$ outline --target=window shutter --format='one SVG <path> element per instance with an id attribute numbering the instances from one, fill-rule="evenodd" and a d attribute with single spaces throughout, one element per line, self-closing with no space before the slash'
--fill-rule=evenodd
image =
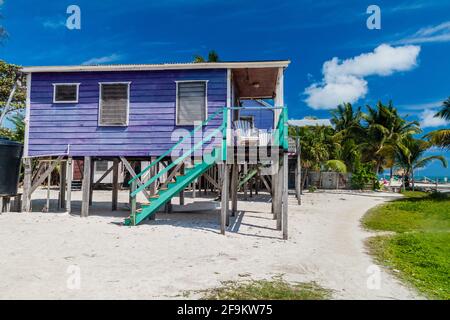
<path id="1" fill-rule="evenodd" d="M 78 85 L 74 84 L 55 84 L 55 91 L 54 102 L 77 102 L 78 98 Z"/>
<path id="2" fill-rule="evenodd" d="M 128 96 L 129 84 L 101 84 L 101 91 L 100 118 L 100 124 L 103 125 L 123 126 L 127 125 L 128 105 Z"/>
<path id="3" fill-rule="evenodd" d="M 195 82 L 178 82 L 178 99 L 177 122 L 178 125 L 194 125 L 194 122 L 198 121 L 203 122 L 206 118 L 206 87 L 207 83 L 203 81 L 199 81 Z"/>

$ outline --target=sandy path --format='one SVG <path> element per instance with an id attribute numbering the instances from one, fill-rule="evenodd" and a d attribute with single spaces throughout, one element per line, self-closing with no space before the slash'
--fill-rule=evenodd
<path id="1" fill-rule="evenodd" d="M 225 238 L 218 233 L 218 212 L 207 213 L 159 215 L 157 220 L 135 228 L 117 226 L 125 212 L 120 212 L 114 216 L 108 211 L 110 193 L 99 191 L 95 196 L 97 214 L 85 219 L 65 214 L 44 214 L 40 213 L 24 214 L 10 213 L 0 215 L 0 299 L 12 298 L 89 299 L 104 298 L 108 299 L 173 298 L 187 290 L 197 290 L 217 286 L 221 281 L 228 280 L 269 278 L 278 274 L 284 274 L 285 279 L 293 281 L 314 281 L 326 288 L 333 289 L 335 299 L 411 299 L 419 297 L 381 269 L 379 289 L 367 289 L 368 267 L 374 263 L 365 251 L 363 242 L 370 234 L 361 229 L 359 220 L 368 209 L 388 199 L 394 195 L 381 194 L 317 193 L 304 195 L 304 206 L 298 206 L 294 197 L 290 196 L 290 240 L 286 242 L 280 240 L 281 233 L 275 230 L 275 222 L 272 218 L 266 196 L 260 196 L 257 201 L 239 202 L 239 209 L 247 211 L 238 216 Z M 69 277 L 68 268 L 73 265 L 81 267 L 81 289 L 68 289 L 67 282 Z M 120 201 L 126 201 L 128 195 L 124 192 L 120 194 Z M 74 192 L 74 199 L 80 196 L 79 192 Z"/>

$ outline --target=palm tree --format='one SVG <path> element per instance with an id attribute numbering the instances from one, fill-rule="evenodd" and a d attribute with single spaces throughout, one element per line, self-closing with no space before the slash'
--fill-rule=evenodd
<path id="1" fill-rule="evenodd" d="M 409 181 L 412 181 L 412 185 L 413 191 L 415 186 L 414 181 L 414 170 L 420 168 L 427 166 L 430 162 L 435 160 L 439 160 L 446 169 L 447 163 L 446 159 L 442 155 L 438 155 L 424 156 L 424 155 L 430 147 L 432 145 L 427 141 L 419 139 L 415 139 L 411 136 L 404 139 L 403 143 L 406 148 L 409 152 L 405 152 L 405 149 L 399 148 L 396 152 L 396 162 L 405 172 L 406 182 L 406 186 L 409 186 Z"/>
<path id="2" fill-rule="evenodd" d="M 445 101 L 443 102 L 443 106 L 441 110 L 436 114 L 436 117 L 439 117 L 450 121 L 450 97 Z"/>
<path id="3" fill-rule="evenodd" d="M 450 129 L 440 129 L 442 130 L 438 130 L 431 132 L 425 136 L 433 145 L 443 148 L 450 149 Z M 436 114 L 436 117 L 439 117 L 450 121 L 450 96 L 447 100 L 443 102 L 443 106 L 441 110 Z"/>
<path id="4" fill-rule="evenodd" d="M 208 62 L 220 62 L 220 60 L 219 56 L 215 50 L 211 50 L 208 54 Z"/>
<path id="5" fill-rule="evenodd" d="M 344 103 L 346 104 L 339 105 L 336 109 L 331 111 L 332 116 L 331 121 L 334 125 L 336 130 L 339 132 L 352 130 L 356 128 L 360 128 L 360 124 L 362 117 L 361 107 L 357 107 L 355 111 L 351 103 Z"/>
<path id="6" fill-rule="evenodd" d="M 220 60 L 219 56 L 215 50 L 211 50 L 208 54 L 208 58 L 207 62 L 206 60 L 203 56 L 199 55 L 195 55 L 194 58 L 194 63 L 201 63 L 210 62 L 208 63 L 215 62 L 220 62 Z"/>
<path id="7" fill-rule="evenodd" d="M 337 143 L 337 147 L 335 150 L 334 158 L 342 161 L 349 170 L 353 172 L 355 169 L 361 158 L 361 154 L 359 146 L 363 138 L 363 129 L 361 125 L 361 121 L 363 117 L 363 114 L 360 107 L 354 109 L 351 103 L 345 103 L 340 105 L 334 110 L 331 111 L 332 116 L 331 121 L 334 124 L 336 132 L 334 138 Z"/>
<path id="8" fill-rule="evenodd" d="M 368 112 L 364 117 L 367 124 L 365 128 L 365 141 L 362 145 L 363 149 L 364 160 L 373 162 L 376 175 L 380 172 L 382 167 L 389 167 L 393 164 L 393 160 L 397 149 L 402 149 L 406 153 L 408 152 L 407 148 L 403 145 L 404 137 L 421 132 L 417 121 L 408 121 L 403 119 L 398 113 L 391 101 L 387 106 L 378 101 L 376 108 L 372 108 L 371 106 L 367 106 Z"/>
<path id="9" fill-rule="evenodd" d="M 204 58 L 203 57 L 199 55 L 195 55 L 194 57 L 194 61 L 192 62 L 197 63 L 202 63 L 206 62 Z"/>
<path id="10" fill-rule="evenodd" d="M 346 172 L 347 169 L 344 163 L 338 159 L 332 159 L 332 157 L 335 153 L 335 149 L 337 148 L 337 144 L 334 140 L 334 131 L 332 128 L 323 126 L 317 126 L 313 127 L 289 127 L 289 135 L 295 138 L 300 137 L 301 157 L 301 165 L 305 173 L 303 176 L 302 186 L 304 186 L 307 175 L 310 170 L 319 171 L 324 167 L 341 172 Z"/>

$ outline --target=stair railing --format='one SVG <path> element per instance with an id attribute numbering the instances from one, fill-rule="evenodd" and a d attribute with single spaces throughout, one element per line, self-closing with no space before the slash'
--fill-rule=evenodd
<path id="1" fill-rule="evenodd" d="M 288 151 L 289 144 L 288 135 L 288 114 L 287 107 L 282 107 L 282 111 L 280 114 L 277 125 L 276 124 L 274 139 L 274 145 L 279 146 L 285 151 Z"/>
<path id="2" fill-rule="evenodd" d="M 159 179 L 163 175 L 183 161 L 206 143 L 219 133 L 226 134 L 227 123 L 226 108 L 222 108 L 213 114 L 200 125 L 195 128 L 186 136 L 176 144 L 148 166 L 139 174 L 129 181 L 132 186 L 130 195 L 133 199 L 140 192 Z M 165 158 L 170 155 L 173 150 L 189 137 L 199 130 L 201 130 L 208 122 L 217 117 L 221 112 L 223 115 L 223 120 L 221 125 L 196 144 L 186 152 L 154 176 L 137 188 L 134 182 L 145 172 Z M 226 160 L 226 148 L 220 154 L 222 160 Z M 221 149 L 226 147 L 226 135 L 223 138 Z"/>
<path id="3" fill-rule="evenodd" d="M 131 185 L 132 182 L 138 179 L 153 167 L 160 162 L 166 157 L 170 155 L 172 151 L 185 141 L 187 138 L 191 138 L 196 132 L 200 130 L 212 120 L 218 116 L 219 114 L 223 112 L 222 109 L 221 109 L 211 115 L 204 121 L 199 125 L 192 130 L 189 134 L 185 136 L 171 148 L 164 153 L 160 156 L 154 161 L 145 168 L 138 174 L 136 176 L 129 180 L 128 184 Z"/>

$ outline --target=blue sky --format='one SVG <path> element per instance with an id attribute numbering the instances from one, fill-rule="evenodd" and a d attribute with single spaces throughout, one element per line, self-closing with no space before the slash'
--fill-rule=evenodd
<path id="1" fill-rule="evenodd" d="M 301 118 L 305 116 L 329 117 L 329 109 L 334 102 L 347 97 L 357 105 L 373 104 L 380 99 L 385 102 L 392 100 L 402 113 L 423 122 L 426 131 L 450 125 L 436 120 L 432 116 L 443 100 L 450 95 L 450 0 L 434 1 L 417 0 L 407 1 L 320 1 L 314 0 L 272 1 L 167 0 L 163 1 L 137 0 L 120 1 L 116 0 L 52 0 L 42 1 L 20 0 L 0 0 L 1 24 L 8 30 L 9 38 L 0 48 L 0 59 L 22 65 L 67 65 L 87 63 L 146 63 L 191 61 L 194 54 L 206 54 L 211 48 L 218 52 L 222 60 L 248 60 L 291 59 L 292 63 L 286 74 L 286 101 L 291 118 Z M 81 30 L 70 30 L 65 27 L 67 7 L 73 4 L 81 7 Z M 376 3 L 381 9 L 381 30 L 369 30 L 366 25 L 367 7 Z M 423 172 L 430 175 L 442 170 L 436 163 Z M 331 61 L 334 57 L 338 58 L 325 73 L 322 68 L 325 62 Z M 450 175 L 449 168 L 443 174 Z"/>

